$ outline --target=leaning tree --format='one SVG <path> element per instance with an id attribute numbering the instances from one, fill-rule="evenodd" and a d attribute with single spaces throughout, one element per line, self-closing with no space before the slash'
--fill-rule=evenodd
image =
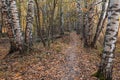
<path id="1" fill-rule="evenodd" d="M 101 80 L 112 80 L 112 74 L 113 64 L 114 54 L 117 38 L 119 26 L 119 20 L 120 6 L 120 0 L 110 0 L 110 3 L 108 11 L 108 22 L 105 36 L 104 43 L 104 47 L 102 55 L 102 58 L 98 72 L 96 76 L 101 79 L 102 77 L 103 79 Z"/>

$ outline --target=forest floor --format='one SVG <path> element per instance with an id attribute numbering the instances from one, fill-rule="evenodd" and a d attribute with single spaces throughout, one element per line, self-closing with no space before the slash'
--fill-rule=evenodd
<path id="1" fill-rule="evenodd" d="M 5 56 L 7 53 L 9 49 L 9 45 L 8 42 L 3 43 L 0 41 L 1 42 L 0 45 L 0 80 L 97 80 L 96 78 L 92 76 L 97 70 L 100 61 L 100 57 L 101 49 L 96 50 L 94 49 L 84 49 L 82 45 L 82 42 L 79 37 L 75 32 L 71 32 L 69 36 L 62 37 L 61 39 L 57 39 L 53 44 L 52 43 L 49 49 L 45 48 L 42 47 L 40 43 L 36 43 L 33 48 L 33 50 L 32 52 L 28 52 L 24 54 L 18 54 L 17 52 L 6 57 Z M 117 47 L 116 54 L 116 56 L 114 70 L 113 74 L 114 79 L 112 80 L 120 80 L 120 51 Z M 118 45 L 116 46 L 120 48 L 120 46 Z M 118 43 L 120 43 L 119 40 Z"/>

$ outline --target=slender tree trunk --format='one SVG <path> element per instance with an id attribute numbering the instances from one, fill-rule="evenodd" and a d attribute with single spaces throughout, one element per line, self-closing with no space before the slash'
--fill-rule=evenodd
<path id="1" fill-rule="evenodd" d="M 27 20 L 25 34 L 25 41 L 27 48 L 28 49 L 32 47 L 33 43 L 32 44 L 33 40 L 32 41 L 33 37 L 32 34 L 33 28 L 34 14 L 34 0 L 29 0 L 28 5 L 27 17 L 26 20 Z"/>
<path id="2" fill-rule="evenodd" d="M 9 20 L 10 18 L 12 25 L 14 29 L 15 38 L 16 44 L 17 49 L 18 47 L 18 51 L 20 51 L 20 54 L 23 50 L 23 46 L 24 40 L 23 42 L 23 37 L 21 29 L 20 22 L 19 18 L 18 11 L 16 4 L 16 1 L 14 0 L 12 0 L 8 3 L 11 3 L 9 5 L 10 7 L 9 12 L 10 16 Z"/>
<path id="3" fill-rule="evenodd" d="M 35 12 L 34 10 L 35 14 L 34 12 L 35 18 L 35 22 L 36 26 L 35 24 L 36 27 L 35 32 L 37 37 L 36 38 L 40 37 L 39 36 L 38 32 L 40 32 L 39 29 L 38 20 L 37 13 L 37 9 L 35 5 L 34 8 Z"/>
<path id="4" fill-rule="evenodd" d="M 88 16 L 87 12 L 84 12 L 83 17 L 83 31 L 82 29 L 83 34 L 84 46 L 84 47 L 88 47 L 87 36 L 87 27 L 88 29 L 87 25 L 88 21 Z M 84 4 L 86 5 L 84 5 L 85 9 L 88 9 L 87 0 L 84 0 Z"/>
<path id="5" fill-rule="evenodd" d="M 49 38 L 51 37 L 52 42 L 53 42 L 54 29 L 54 18 L 56 6 L 56 0 L 53 0 L 53 9 L 51 10 L 52 12 L 51 11 L 50 23 L 50 30 L 51 36 L 50 35 Z"/>
<path id="6" fill-rule="evenodd" d="M 82 14 L 81 16 L 82 12 L 81 9 L 80 0 L 77 0 L 76 3 L 77 3 L 76 7 L 77 5 L 77 10 L 78 16 L 76 29 L 77 34 L 80 34 L 80 25 L 82 22 Z M 81 26 L 82 28 L 82 25 Z"/>
<path id="7" fill-rule="evenodd" d="M 93 26 L 94 20 L 93 22 L 94 12 L 94 6 L 90 5 L 89 7 L 90 7 L 89 11 L 87 12 L 87 16 L 88 16 L 86 21 L 87 21 L 85 28 L 86 32 L 85 31 L 86 37 L 86 41 L 87 41 L 86 45 L 87 47 L 91 47 L 91 45 L 93 37 L 93 30 L 94 24 Z M 94 4 L 93 2 L 92 4 Z"/>
<path id="8" fill-rule="evenodd" d="M 15 34 L 13 26 L 11 22 L 10 15 L 9 16 L 9 11 L 10 7 L 8 5 L 9 1 L 5 0 L 2 0 L 2 14 L 3 16 L 2 17 L 4 18 L 3 21 L 5 24 L 7 28 L 7 32 L 10 42 L 10 47 L 11 45 L 9 53 L 12 53 L 16 51 L 17 49 L 16 45 Z"/>
<path id="9" fill-rule="evenodd" d="M 97 77 L 99 77 L 100 79 L 101 75 L 104 75 L 102 76 L 106 79 L 104 80 L 112 80 L 112 73 L 113 65 L 114 53 L 116 45 L 117 38 L 119 26 L 119 21 L 120 7 L 120 0 L 110 0 L 110 3 L 108 15 L 108 23 L 105 36 L 104 43 L 104 48 L 102 56 L 102 58 L 98 72 Z"/>
<path id="10" fill-rule="evenodd" d="M 103 28 L 103 25 L 107 16 L 107 12 L 109 4 L 109 0 L 101 0 L 103 1 L 102 10 L 99 20 L 99 23 L 98 21 L 96 32 L 92 42 L 91 47 L 94 47 L 101 32 Z"/>
<path id="11" fill-rule="evenodd" d="M 62 2 L 64 1 L 61 0 L 60 5 L 60 35 L 63 35 L 64 33 L 64 20 L 63 11 Z"/>
<path id="12" fill-rule="evenodd" d="M 20 0 L 18 0 L 18 5 L 19 9 L 18 7 L 19 15 L 20 22 L 19 20 L 20 23 L 20 27 L 21 25 L 21 5 L 22 1 Z M 22 30 L 24 30 L 23 28 Z"/>
<path id="13" fill-rule="evenodd" d="M 1 38 L 2 30 L 2 1 L 0 1 L 0 36 Z"/>
<path id="14" fill-rule="evenodd" d="M 37 10 L 37 14 L 38 18 L 37 17 L 38 21 L 38 28 L 39 26 L 38 30 L 39 32 L 38 33 L 44 46 L 46 46 L 46 44 L 44 40 L 41 32 L 40 21 L 40 12 L 38 2 L 39 1 L 35 0 Z"/>
<path id="15" fill-rule="evenodd" d="M 78 17 L 76 30 L 78 35 L 79 33 L 82 41 L 83 40 L 85 42 L 84 40 L 85 36 L 84 32 L 85 30 L 85 24 L 84 26 L 85 22 L 85 14 L 82 10 L 82 8 L 81 4 L 82 6 L 81 2 L 82 4 L 81 0 L 77 0 L 77 9 Z M 85 47 L 85 44 L 84 45 Z"/>

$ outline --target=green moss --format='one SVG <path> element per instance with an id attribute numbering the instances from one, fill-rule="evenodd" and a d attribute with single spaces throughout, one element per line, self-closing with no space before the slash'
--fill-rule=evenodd
<path id="1" fill-rule="evenodd" d="M 99 79 L 100 80 L 105 80 L 105 78 L 103 74 L 104 73 L 101 73 L 98 71 L 91 76 L 93 76 Z"/>
<path id="2" fill-rule="evenodd" d="M 61 52 L 61 48 L 59 47 L 57 47 L 56 50 L 58 53 Z"/>

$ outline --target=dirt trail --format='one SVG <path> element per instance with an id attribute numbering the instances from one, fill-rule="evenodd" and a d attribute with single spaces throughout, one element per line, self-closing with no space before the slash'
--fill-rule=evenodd
<path id="1" fill-rule="evenodd" d="M 70 40 L 69 47 L 67 49 L 63 50 L 63 52 L 66 56 L 66 62 L 63 68 L 63 69 L 66 73 L 62 78 L 62 80 L 97 80 L 94 78 L 92 78 L 90 72 L 91 74 L 91 70 L 93 70 L 92 68 L 90 71 L 90 66 L 89 68 L 90 63 L 89 58 L 91 56 L 87 56 L 89 55 L 89 53 L 87 54 L 83 51 L 82 47 L 81 42 L 78 35 L 74 32 L 70 34 Z M 96 68 L 96 66 L 93 67 Z"/>
<path id="2" fill-rule="evenodd" d="M 80 66 L 78 66 L 78 60 L 77 62 L 78 58 L 77 55 L 78 57 L 78 51 L 77 53 L 78 47 L 77 48 L 78 41 L 78 37 L 75 33 L 71 33 L 73 34 L 70 34 L 70 43 L 68 48 L 63 51 L 66 55 L 66 63 L 63 68 L 65 72 L 66 71 L 67 72 L 63 78 L 61 79 L 64 80 L 72 80 L 76 77 L 77 77 L 78 74 L 80 74 L 80 71 L 76 71 L 75 69 Z"/>

